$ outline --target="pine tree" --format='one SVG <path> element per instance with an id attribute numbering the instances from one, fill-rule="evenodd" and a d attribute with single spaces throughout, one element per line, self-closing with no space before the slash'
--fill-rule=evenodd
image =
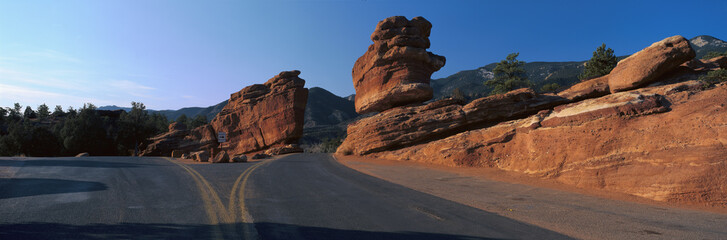
<path id="1" fill-rule="evenodd" d="M 64 115 L 64 110 L 63 112 L 62 106 L 58 105 L 57 104 L 52 114 L 50 114 L 54 117 L 59 117 Z"/>
<path id="2" fill-rule="evenodd" d="M 587 62 L 583 73 L 578 76 L 580 80 L 585 80 L 594 78 L 606 75 L 610 73 L 613 68 L 617 65 L 617 58 L 614 54 L 613 48 L 606 48 L 605 42 L 595 50 L 593 54 L 592 58 Z"/>
<path id="3" fill-rule="evenodd" d="M 38 116 L 41 119 L 45 119 L 49 117 L 50 116 L 49 107 L 45 104 L 41 104 L 43 105 L 38 106 L 37 110 Z"/>
<path id="4" fill-rule="evenodd" d="M 464 94 L 460 89 L 461 88 L 456 88 L 452 91 L 452 95 L 451 97 L 455 99 L 462 100 L 466 101 L 466 98 Z"/>
<path id="5" fill-rule="evenodd" d="M 525 63 L 524 61 L 520 61 L 516 59 L 519 55 L 519 53 L 511 53 L 506 58 L 506 59 L 499 62 L 493 70 L 494 78 L 485 82 L 486 85 L 494 88 L 490 93 L 490 95 L 505 93 L 519 88 L 528 87 L 531 85 L 526 76 L 525 71 L 522 67 Z"/>
<path id="6" fill-rule="evenodd" d="M 31 119 L 33 119 L 37 117 L 36 112 L 32 110 L 30 106 L 27 106 L 24 112 L 24 117 L 26 120 Z"/>
<path id="7" fill-rule="evenodd" d="M 198 128 L 196 127 L 202 126 L 208 123 L 207 119 L 205 115 L 199 114 L 192 120 L 190 124 L 189 129 Z"/>

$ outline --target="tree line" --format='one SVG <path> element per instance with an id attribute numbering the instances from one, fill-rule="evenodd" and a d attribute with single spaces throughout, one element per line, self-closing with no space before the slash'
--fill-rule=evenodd
<path id="1" fill-rule="evenodd" d="M 517 60 L 519 53 L 510 53 L 505 60 L 498 62 L 493 70 L 494 78 L 483 83 L 492 88 L 490 95 L 505 93 L 519 88 L 532 87 L 534 84 L 527 80 L 526 72 L 523 68 L 525 62 Z M 579 80 L 583 81 L 603 76 L 609 74 L 616 66 L 618 62 L 613 49 L 606 47 L 605 42 L 594 51 L 591 59 L 585 63 L 584 71 L 578 76 Z M 699 80 L 708 85 L 727 81 L 727 70 L 723 69 L 719 69 L 707 73 L 699 77 Z M 555 83 L 542 85 L 541 92 L 557 92 L 562 87 Z M 709 52 L 701 59 L 709 59 L 721 56 L 727 56 L 727 50 L 723 53 L 719 52 Z M 460 89 L 454 89 L 452 96 L 456 98 L 466 99 Z"/>
<path id="2" fill-rule="evenodd" d="M 148 113 L 143 103 L 132 102 L 132 107 L 129 112 L 121 111 L 109 111 L 99 110 L 92 104 L 85 104 L 80 110 L 69 107 L 65 112 L 61 106 L 56 106 L 52 113 L 46 104 L 39 105 L 35 111 L 29 105 L 23 109 L 19 103 L 15 103 L 13 107 L 5 108 L 0 108 L 0 156 L 70 156 L 85 152 L 95 156 L 130 155 L 137 151 L 144 141 L 153 136 L 167 131 L 169 122 L 165 116 L 157 113 L 153 114 Z"/>

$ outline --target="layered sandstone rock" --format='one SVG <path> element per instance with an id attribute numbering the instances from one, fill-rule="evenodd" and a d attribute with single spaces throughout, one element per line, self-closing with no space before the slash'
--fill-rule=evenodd
<path id="1" fill-rule="evenodd" d="M 727 142 L 727 84 L 702 92 L 701 83 L 694 81 L 639 89 L 557 107 L 551 111 L 546 110 L 528 118 L 505 122 L 491 127 L 465 132 L 440 140 L 387 152 L 374 153 L 370 156 L 391 159 L 426 162 L 457 166 L 491 167 L 547 178 L 552 178 L 564 183 L 584 188 L 607 189 L 661 201 L 704 203 L 714 205 L 727 205 L 727 188 L 721 187 L 727 184 L 727 150 L 724 146 Z"/>
<path id="2" fill-rule="evenodd" d="M 388 150 L 441 138 L 466 130 L 517 118 L 536 113 L 541 110 L 565 103 L 569 100 L 557 96 L 537 94 L 529 89 L 520 89 L 504 94 L 496 95 L 478 99 L 465 105 L 460 101 L 450 99 L 437 101 L 426 105 L 394 108 L 390 110 L 358 121 L 349 125 L 347 131 L 347 137 L 337 150 L 337 153 L 363 155 Z"/>
<path id="3" fill-rule="evenodd" d="M 608 82 L 608 75 L 584 81 L 574 85 L 571 87 L 558 93 L 557 95 L 572 101 L 580 101 L 580 100 L 598 97 L 604 96 L 610 94 Z"/>
<path id="4" fill-rule="evenodd" d="M 356 90 L 355 106 L 358 113 L 379 112 L 398 106 L 427 101 L 433 97 L 432 89 L 429 85 L 432 73 L 444 66 L 445 58 L 426 51 L 430 46 L 429 37 L 432 24 L 421 16 L 409 20 L 401 16 L 394 16 L 380 21 L 371 37 L 373 44 L 369 46 L 367 52 L 356 61 L 352 71 L 353 83 Z"/>
<path id="5" fill-rule="evenodd" d="M 275 147 L 271 148 L 265 151 L 264 154 L 271 155 L 280 155 L 292 153 L 300 153 L 305 151 L 296 144 L 290 144 L 285 146 Z"/>
<path id="6" fill-rule="evenodd" d="M 696 54 L 689 44 L 689 41 L 683 37 L 676 35 L 655 43 L 648 47 L 620 61 L 617 65 L 611 72 L 608 77 L 610 91 L 613 93 L 637 88 L 645 86 L 657 80 L 664 74 L 672 70 L 676 67 L 694 58 Z"/>
<path id="7" fill-rule="evenodd" d="M 270 79 L 264 84 L 257 84 L 246 87 L 240 91 L 232 94 L 227 104 L 215 118 L 209 124 L 190 130 L 182 125 L 174 123 L 169 127 L 169 132 L 150 138 L 151 142 L 142 153 L 142 155 L 155 156 L 168 156 L 174 150 L 188 153 L 202 150 L 217 152 L 222 148 L 226 153 L 233 156 L 245 153 L 261 151 L 271 147 L 284 146 L 290 144 L 296 144 L 303 132 L 304 113 L 307 101 L 308 91 L 304 86 L 305 81 L 298 77 L 300 71 L 285 71 Z M 217 141 L 217 132 L 225 132 L 227 136 L 227 144 L 220 146 Z"/>
<path id="8" fill-rule="evenodd" d="M 216 147 L 217 145 L 216 135 L 214 129 L 208 125 L 201 126 L 192 130 L 188 130 L 184 124 L 175 123 L 170 124 L 169 131 L 149 139 L 150 142 L 141 153 L 142 156 L 170 156 L 173 150 L 183 153 L 188 153 L 201 150 L 208 150 Z"/>
<path id="9" fill-rule="evenodd" d="M 720 84 L 715 88 L 705 90 L 706 84 L 694 80 L 708 71 L 724 68 L 725 57 L 706 60 L 691 60 L 695 54 L 683 37 L 675 36 L 656 43 L 624 60 L 608 75 L 577 84 L 557 95 L 539 95 L 525 89 L 479 99 L 467 104 L 453 100 L 436 101 L 426 105 L 397 107 L 361 120 L 349 125 L 347 138 L 338 149 L 338 154 L 352 154 L 398 160 L 426 162 L 453 166 L 490 167 L 548 178 L 579 187 L 612 190 L 661 201 L 701 203 L 727 206 L 727 168 L 727 147 L 727 84 Z"/>
<path id="10" fill-rule="evenodd" d="M 298 77 L 300 70 L 282 72 L 270 79 L 264 84 L 256 84 L 245 88 L 238 92 L 232 94 L 228 103 L 218 115 L 209 124 L 218 132 L 226 132 L 229 146 L 224 149 L 230 154 L 234 155 L 258 151 L 277 146 L 283 146 L 289 144 L 296 144 L 303 133 L 304 114 L 308 95 L 308 90 L 304 87 L 305 81 Z"/>

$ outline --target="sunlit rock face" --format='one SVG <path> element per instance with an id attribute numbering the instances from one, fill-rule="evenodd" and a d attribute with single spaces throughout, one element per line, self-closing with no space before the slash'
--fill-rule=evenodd
<path id="1" fill-rule="evenodd" d="M 229 145 L 226 149 L 228 154 L 234 155 L 259 151 L 275 146 L 283 146 L 289 144 L 297 144 L 303 133 L 304 114 L 309 90 L 304 87 L 306 81 L 298 77 L 301 71 L 285 71 L 270 79 L 265 84 L 257 84 L 246 87 L 238 92 L 231 94 L 229 102 L 217 116 L 209 124 L 218 132 L 226 132 Z"/>
<path id="2" fill-rule="evenodd" d="M 174 150 L 189 153 L 204 150 L 211 150 L 215 153 L 224 151 L 231 156 L 260 151 L 275 147 L 283 147 L 292 144 L 297 144 L 303 133 L 304 115 L 308 94 L 308 89 L 304 88 L 305 81 L 298 77 L 300 71 L 283 71 L 263 84 L 256 84 L 246 87 L 240 91 L 231 94 L 228 103 L 214 119 L 209 124 L 190 130 L 179 124 L 171 124 L 168 132 L 152 138 L 150 142 L 141 155 L 158 156 L 168 156 Z M 220 147 L 217 137 L 218 132 L 226 132 L 227 142 Z"/>
<path id="3" fill-rule="evenodd" d="M 396 106 L 401 106 L 413 103 L 420 103 L 431 99 L 433 95 L 432 89 L 429 85 L 432 73 L 444 66 L 446 59 L 425 50 L 430 47 L 429 35 L 432 27 L 431 23 L 422 17 L 418 17 L 408 20 L 402 16 L 393 16 L 379 22 L 370 38 L 374 43 L 370 45 L 366 53 L 355 62 L 352 72 L 353 82 L 356 92 L 355 104 L 357 113 L 381 112 Z"/>

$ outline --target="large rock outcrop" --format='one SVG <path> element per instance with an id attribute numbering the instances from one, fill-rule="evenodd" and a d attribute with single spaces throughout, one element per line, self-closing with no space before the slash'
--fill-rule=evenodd
<path id="1" fill-rule="evenodd" d="M 189 153 L 203 150 L 213 152 L 225 151 L 229 155 L 235 156 L 241 154 L 260 151 L 273 147 L 284 146 L 297 143 L 303 132 L 304 113 L 307 101 L 308 91 L 304 86 L 305 81 L 298 77 L 300 71 L 285 71 L 270 79 L 264 84 L 257 84 L 249 86 L 236 93 L 232 93 L 227 105 L 223 109 L 209 124 L 190 130 L 182 125 L 174 123 L 170 126 L 168 132 L 151 138 L 150 142 L 141 155 L 156 156 L 169 156 L 173 150 Z M 226 132 L 228 142 L 220 146 L 217 141 L 217 132 Z"/>
<path id="2" fill-rule="evenodd" d="M 201 126 L 190 130 L 184 124 L 176 123 L 176 122 L 169 125 L 168 132 L 159 135 L 151 138 L 150 142 L 140 154 L 143 156 L 170 156 L 174 150 L 180 151 L 183 153 L 188 153 L 203 150 L 209 150 L 216 147 L 217 145 L 216 133 L 212 127 L 208 125 Z"/>
<path id="3" fill-rule="evenodd" d="M 491 127 L 465 132 L 440 140 L 391 151 L 375 153 L 370 156 L 389 159 L 425 162 L 455 166 L 487 167 L 528 174 L 538 177 L 554 179 L 563 183 L 584 188 L 603 189 L 631 194 L 659 201 L 682 202 L 727 206 L 727 163 L 727 88 L 727 84 L 703 92 L 701 83 L 693 81 L 628 91 L 566 105 L 522 119 L 501 123 Z"/>
<path id="4" fill-rule="evenodd" d="M 525 89 L 479 99 L 467 104 L 454 100 L 437 101 L 426 105 L 397 107 L 349 125 L 347 138 L 339 148 L 337 153 L 407 161 L 415 161 L 457 166 L 497 168 L 544 178 L 549 178 L 578 187 L 616 191 L 661 201 L 682 202 L 727 206 L 727 147 L 727 84 L 723 83 L 713 87 L 695 80 L 707 71 L 724 68 L 725 59 L 693 60 L 694 52 L 684 39 L 678 36 L 660 41 L 619 63 L 611 74 L 580 83 L 556 95 L 540 95 Z"/>
<path id="5" fill-rule="evenodd" d="M 398 106 L 427 101 L 433 97 L 432 89 L 429 85 L 432 73 L 444 66 L 446 58 L 426 51 L 430 46 L 429 36 L 432 27 L 431 23 L 422 17 L 418 17 L 408 20 L 402 16 L 393 16 L 379 22 L 371 37 L 373 44 L 369 46 L 367 52 L 356 61 L 352 70 L 353 83 L 356 90 L 355 106 L 358 113 L 379 112 Z"/>
<path id="6" fill-rule="evenodd" d="M 308 95 L 308 89 L 304 88 L 305 81 L 298 77 L 300 70 L 282 72 L 269 80 L 264 84 L 257 84 L 246 87 L 238 92 L 231 94 L 229 102 L 217 116 L 209 124 L 218 132 L 226 132 L 229 145 L 225 150 L 231 155 L 260 151 L 275 146 L 283 146 L 289 144 L 297 144 L 303 133 L 304 114 Z"/>
<path id="7" fill-rule="evenodd" d="M 529 89 L 524 88 L 504 94 L 491 96 L 475 100 L 468 104 L 452 99 L 436 101 L 426 105 L 403 107 L 396 108 L 358 121 L 349 125 L 347 129 L 347 137 L 336 151 L 340 153 L 361 155 L 393 149 L 429 141 L 471 129 L 493 124 L 503 121 L 524 117 L 566 102 L 568 100 L 558 96 L 537 94 Z"/>
<path id="8" fill-rule="evenodd" d="M 677 35 L 665 39 L 655 43 L 648 47 L 620 61 L 609 75 L 609 88 L 613 93 L 642 87 L 656 81 L 666 73 L 673 70 L 676 67 L 694 58 L 696 54 L 690 45 L 688 40 L 681 36 Z"/>

